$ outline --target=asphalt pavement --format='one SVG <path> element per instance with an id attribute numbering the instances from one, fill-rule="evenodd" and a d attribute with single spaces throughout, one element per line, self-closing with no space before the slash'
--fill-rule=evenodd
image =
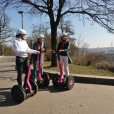
<path id="1" fill-rule="evenodd" d="M 11 89 L 13 85 L 17 84 L 16 80 L 16 76 L 17 74 L 15 70 L 15 57 L 11 57 L 7 56 L 9 57 L 0 57 L 0 114 L 49 114 L 70 114 L 68 113 L 75 114 L 113 114 L 114 112 L 114 96 L 113 77 L 103 76 L 96 76 L 86 75 L 72 74 L 75 78 L 76 83 L 75 84 L 73 89 L 68 91 L 54 88 L 51 82 L 50 83 L 49 87 L 46 89 L 39 89 L 39 90 L 36 95 L 27 99 L 23 102 L 20 104 L 15 103 L 11 95 Z M 52 78 L 52 74 L 56 72 L 49 71 L 45 71 L 50 74 L 50 78 Z"/>

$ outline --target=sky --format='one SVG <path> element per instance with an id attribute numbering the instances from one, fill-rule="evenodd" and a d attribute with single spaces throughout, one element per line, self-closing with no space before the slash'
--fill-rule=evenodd
<path id="1" fill-rule="evenodd" d="M 78 19 L 74 16 L 70 16 L 72 17 L 68 17 L 68 21 L 69 19 L 72 23 L 74 27 L 75 33 L 74 37 L 77 39 L 80 37 L 83 41 L 84 42 L 88 44 L 89 46 L 89 48 L 107 47 L 113 47 L 114 45 L 114 34 L 112 34 L 108 32 L 103 28 L 101 27 L 97 24 L 91 25 L 91 23 L 87 22 L 86 23 L 84 26 L 82 22 L 83 21 L 77 20 Z M 38 16 L 36 17 L 31 16 L 25 13 L 22 15 L 24 15 L 23 19 L 24 23 L 24 28 L 27 32 L 29 36 L 31 35 L 32 27 L 33 24 L 35 24 L 49 22 L 49 21 L 48 17 L 43 16 L 43 17 Z M 11 10 L 7 10 L 6 12 L 10 18 L 11 19 L 10 24 L 10 26 L 17 29 L 21 28 L 21 15 L 18 13 L 19 12 L 13 9 L 9 9 Z"/>

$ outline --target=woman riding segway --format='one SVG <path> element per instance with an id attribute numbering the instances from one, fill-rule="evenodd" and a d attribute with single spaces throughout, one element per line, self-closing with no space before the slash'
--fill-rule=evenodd
<path id="1" fill-rule="evenodd" d="M 61 37 L 61 40 L 58 44 L 57 48 L 58 60 L 60 70 L 60 74 L 61 75 L 57 76 L 57 73 L 53 80 L 53 85 L 57 87 L 58 86 L 62 86 L 68 89 L 72 89 L 74 85 L 74 78 L 71 76 L 69 76 L 69 68 L 68 61 L 69 53 L 68 55 L 69 45 L 70 45 L 68 40 L 68 36 L 67 33 L 63 33 Z"/>
<path id="2" fill-rule="evenodd" d="M 46 43 L 44 41 L 45 38 L 44 35 L 40 34 L 38 38 L 37 37 L 37 41 L 33 44 L 33 49 L 35 49 L 39 51 L 40 53 L 36 55 L 33 55 L 33 60 L 34 72 L 34 76 L 33 74 L 34 78 L 39 86 L 40 88 L 41 86 L 44 87 L 45 86 L 46 88 L 49 84 L 49 76 L 45 73 L 43 72 L 44 58 L 44 54 L 46 51 Z"/>

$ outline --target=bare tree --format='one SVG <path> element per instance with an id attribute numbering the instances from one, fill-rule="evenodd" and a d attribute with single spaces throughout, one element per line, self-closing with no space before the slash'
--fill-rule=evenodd
<path id="1" fill-rule="evenodd" d="M 45 37 L 46 45 L 49 50 L 51 46 L 50 38 L 49 27 L 50 26 L 46 23 L 42 24 L 33 25 L 32 30 L 32 37 L 33 37 L 37 36 L 38 38 L 39 34 L 43 34 Z"/>
<path id="2" fill-rule="evenodd" d="M 80 38 L 82 37 L 80 35 L 78 39 L 77 37 L 76 44 L 76 46 L 78 50 L 77 51 L 78 54 L 81 54 L 86 53 L 87 49 L 89 46 L 88 44 L 83 41 L 85 40 Z"/>
<path id="3" fill-rule="evenodd" d="M 7 15 L 3 12 L 0 12 L 0 43 L 1 45 L 4 41 L 5 44 L 5 42 L 9 42 L 11 39 L 12 36 L 13 38 L 13 30 L 9 25 L 10 20 L 9 19 Z"/>
<path id="4" fill-rule="evenodd" d="M 86 56 L 88 54 L 88 47 L 90 46 L 87 43 L 84 42 L 84 39 L 81 39 L 81 36 L 79 36 L 79 38 L 76 39 L 76 46 L 75 49 L 73 50 L 74 52 L 73 58 L 74 58 L 74 63 L 76 63 L 76 64 L 85 63 L 85 61 L 87 62 L 87 60 L 86 59 L 89 59 Z M 75 50 L 75 51 L 74 50 Z M 85 59 L 85 60 L 84 59 Z"/>
<path id="5" fill-rule="evenodd" d="M 45 36 L 45 38 L 48 34 L 49 26 L 45 23 L 43 24 L 39 23 L 41 24 L 36 24 L 34 25 L 33 23 L 32 32 L 32 36 L 34 37 L 35 36 L 39 36 L 39 34 L 44 34 Z"/>
<path id="6" fill-rule="evenodd" d="M 65 32 L 67 32 L 69 36 L 70 35 L 74 35 L 75 33 L 74 28 L 70 20 L 65 20 L 62 18 L 61 17 L 60 23 L 58 27 L 58 30 L 59 28 L 62 33 Z"/>
<path id="7" fill-rule="evenodd" d="M 4 6 L 1 8 L 4 8 L 8 6 L 9 5 L 14 5 L 18 8 L 19 7 L 25 8 L 26 7 L 27 11 L 28 9 L 30 13 L 36 14 L 45 14 L 49 17 L 50 21 L 51 35 L 51 48 L 55 50 L 56 50 L 57 40 L 57 28 L 59 24 L 61 18 L 66 15 L 72 14 L 78 16 L 84 23 L 85 21 L 85 19 L 89 19 L 89 20 L 97 23 L 101 26 L 107 29 L 108 31 L 113 33 L 114 31 L 113 25 L 114 13 L 114 0 L 1 0 L 0 3 Z M 52 61 L 51 65 L 54 66 L 58 65 L 57 64 L 56 60 L 56 56 L 53 52 L 52 55 Z"/>

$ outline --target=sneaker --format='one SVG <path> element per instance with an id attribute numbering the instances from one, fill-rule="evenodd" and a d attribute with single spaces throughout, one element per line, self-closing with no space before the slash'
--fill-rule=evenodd
<path id="1" fill-rule="evenodd" d="M 33 79 L 36 81 L 34 82 L 37 82 L 37 78 Z"/>
<path id="2" fill-rule="evenodd" d="M 27 87 L 26 92 L 27 93 L 32 93 L 34 91 L 31 90 L 30 92 Z"/>
<path id="3" fill-rule="evenodd" d="M 32 90 L 28 93 L 32 93 L 33 91 Z"/>
<path id="4" fill-rule="evenodd" d="M 59 82 L 62 83 L 63 81 L 62 77 L 61 79 L 60 77 Z"/>

